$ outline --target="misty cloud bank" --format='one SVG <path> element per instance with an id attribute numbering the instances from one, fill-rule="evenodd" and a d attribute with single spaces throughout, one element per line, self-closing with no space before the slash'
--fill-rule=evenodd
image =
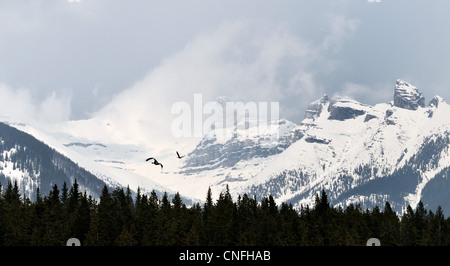
<path id="1" fill-rule="evenodd" d="M 448 3 L 431 4 L 417 1 L 403 1 L 372 3 L 365 1 L 295 1 L 277 4 L 270 1 L 251 1 L 237 5 L 227 1 L 211 3 L 203 0 L 188 3 L 181 1 L 176 4 L 147 2 L 128 3 L 116 1 L 10 1 L 0 4 L 0 83 L 6 104 L 0 110 L 2 114 L 48 123 L 99 117 L 105 120 L 118 119 L 131 127 L 143 128 L 151 121 L 155 126 L 164 127 L 169 125 L 171 104 L 178 101 L 192 101 L 194 94 L 201 93 L 207 102 L 224 96 L 233 101 L 280 101 L 280 116 L 298 123 L 302 120 L 306 106 L 323 94 L 348 96 L 369 104 L 391 100 L 392 82 L 399 78 L 411 81 L 430 97 L 437 94 L 449 99 L 447 85 L 450 81 L 446 72 L 450 61 L 450 55 L 446 53 L 450 38 L 444 29 L 448 22 Z"/>

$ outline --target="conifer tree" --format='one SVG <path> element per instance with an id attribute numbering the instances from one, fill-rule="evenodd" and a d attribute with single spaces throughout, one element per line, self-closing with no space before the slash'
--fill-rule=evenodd
<path id="1" fill-rule="evenodd" d="M 157 226 L 158 216 L 158 198 L 154 189 L 149 196 L 143 194 L 139 205 L 136 205 L 136 219 L 137 223 L 136 232 L 142 232 L 141 236 L 136 239 L 144 245 L 156 245 L 156 235 L 158 230 Z"/>
<path id="2" fill-rule="evenodd" d="M 145 213 L 149 213 L 147 211 L 148 200 L 146 195 L 141 195 L 140 187 L 138 187 L 135 202 L 135 215 L 134 213 L 135 218 L 134 221 L 135 221 L 132 225 L 132 231 L 135 232 L 136 238 L 136 244 L 139 245 L 143 245 L 143 237 L 147 222 L 146 220 Z"/>
<path id="3" fill-rule="evenodd" d="M 189 229 L 186 236 L 185 245 L 192 246 L 196 246 L 200 245 L 200 233 L 204 228 L 202 222 L 202 212 L 201 207 L 199 203 L 195 203 L 191 208 L 187 210 L 189 218 L 189 220 L 186 224 Z"/>
<path id="4" fill-rule="evenodd" d="M 279 209 L 272 195 L 257 201 L 255 195 L 251 198 L 246 194 L 237 197 L 237 202 L 233 202 L 228 185 L 214 203 L 210 187 L 203 207 L 198 202 L 187 208 L 178 192 L 170 201 L 166 192 L 160 201 L 155 191 L 142 195 L 139 189 L 134 202 L 129 188 L 115 188 L 111 194 L 105 184 L 98 202 L 85 192 L 81 193 L 75 181 L 71 189 L 66 189 L 67 198 L 63 204 L 64 195 L 60 195 L 58 185 L 54 185 L 48 196 L 42 197 L 39 188 L 36 189 L 36 198 L 34 202 L 20 195 L 17 183 L 9 181 L 5 190 L 0 192 L 0 245 L 65 245 L 68 238 L 75 237 L 81 240 L 83 245 L 277 245 L 365 245 L 368 238 L 375 237 L 381 240 L 382 245 L 448 245 L 450 241 L 450 218 L 445 218 L 441 206 L 433 213 L 420 201 L 415 209 L 409 205 L 400 218 L 392 209 L 390 204 L 386 201 L 383 212 L 378 206 L 371 209 L 362 210 L 361 206 L 351 204 L 344 209 L 340 207 L 332 207 L 324 190 L 315 197 L 315 207 L 301 206 L 299 211 L 293 208 L 292 204 L 282 203 Z"/>
<path id="5" fill-rule="evenodd" d="M 277 245 L 279 240 L 279 225 L 278 208 L 276 205 L 272 196 L 269 196 L 269 198 L 263 198 L 261 202 L 261 206 L 259 210 L 258 220 L 259 222 L 259 231 L 258 243 L 266 246 L 273 245 Z"/>
<path id="6" fill-rule="evenodd" d="M 90 220 L 91 216 L 90 213 L 90 209 L 87 195 L 85 192 L 82 197 L 80 199 L 80 203 L 74 213 L 74 222 L 73 235 L 80 240 L 81 243 L 84 243 L 87 234 L 90 227 Z"/>
<path id="7" fill-rule="evenodd" d="M 399 234 L 400 230 L 400 222 L 397 214 L 393 211 L 389 202 L 386 202 L 380 227 L 381 234 L 380 235 L 380 240 L 383 245 L 390 246 L 394 245 L 396 246 L 400 244 L 400 238 Z"/>
<path id="8" fill-rule="evenodd" d="M 6 221 L 5 204 L 3 194 L 3 187 L 1 183 L 0 184 L 0 246 L 3 246 L 4 244 L 4 237 L 6 228 L 5 219 Z"/>
<path id="9" fill-rule="evenodd" d="M 408 205 L 405 214 L 404 212 L 401 219 L 400 228 L 400 236 L 402 244 L 402 245 L 409 246 L 417 245 L 418 235 L 417 228 L 415 227 L 414 216 L 414 211 L 410 205 Z"/>
<path id="10" fill-rule="evenodd" d="M 23 217 L 23 205 L 21 201 L 21 196 L 18 187 L 16 179 L 13 185 L 9 180 L 4 196 L 5 223 L 4 241 L 4 245 L 11 246 L 17 245 L 18 246 L 26 244 L 26 235 L 27 231 L 25 228 Z"/>
<path id="11" fill-rule="evenodd" d="M 45 233 L 42 239 L 43 245 L 50 246 L 61 245 L 65 244 L 64 239 L 68 239 L 71 237 L 75 237 L 70 235 L 71 232 L 67 230 L 67 225 L 64 224 L 70 220 L 64 219 L 68 216 L 64 216 L 64 211 L 63 206 L 60 201 L 60 198 L 58 186 L 55 184 L 50 192 L 48 197 L 46 197 L 44 202 L 45 206 L 44 219 L 45 229 Z M 73 222 L 76 223 L 76 221 Z"/>
<path id="12" fill-rule="evenodd" d="M 298 213 L 294 209 L 292 204 L 282 203 L 280 209 L 279 213 L 280 217 L 280 240 L 279 244 L 283 246 L 292 246 L 301 244 L 301 236 L 304 232 L 300 225 L 300 221 Z"/>
<path id="13" fill-rule="evenodd" d="M 173 245 L 184 245 L 186 240 L 187 233 L 189 229 L 188 228 L 186 207 L 183 203 L 180 194 L 177 192 L 172 200 L 172 205 L 173 207 L 171 217 L 171 225 L 169 229 L 169 235 L 171 236 Z"/>
<path id="14" fill-rule="evenodd" d="M 32 217 L 34 225 L 32 229 L 31 244 L 34 246 L 42 245 L 41 244 L 45 231 L 45 222 L 43 217 L 46 209 L 42 198 L 40 194 L 40 190 L 38 186 L 36 192 L 36 201 L 34 204 Z"/>
<path id="15" fill-rule="evenodd" d="M 214 234 L 214 215 L 215 207 L 213 202 L 211 188 L 209 187 L 207 192 L 207 196 L 204 204 L 203 211 L 203 215 L 204 233 L 200 235 L 201 241 L 204 245 L 209 245 L 213 244 Z"/>
<path id="16" fill-rule="evenodd" d="M 312 233 L 317 235 L 313 236 L 315 237 L 318 245 L 331 245 L 335 239 L 333 233 L 334 235 L 336 229 L 334 213 L 330 206 L 326 192 L 323 189 L 321 192 L 321 196 L 316 195 L 315 200 L 315 206 L 311 213 L 311 217 L 314 221 L 315 225 L 312 228 Z"/>
<path id="17" fill-rule="evenodd" d="M 422 201 L 419 201 L 419 202 L 414 213 L 413 221 L 414 225 L 415 228 L 417 232 L 416 241 L 415 245 L 426 245 L 430 244 L 431 240 L 429 232 L 428 224 L 428 213 L 426 209 L 425 209 Z"/>
<path id="18" fill-rule="evenodd" d="M 98 207 L 98 225 L 97 240 L 96 244 L 104 246 L 108 246 L 113 245 L 116 235 L 114 224 L 115 220 L 114 215 L 114 208 L 113 201 L 106 185 L 102 188 L 102 193 L 100 197 L 100 201 Z"/>
<path id="19" fill-rule="evenodd" d="M 79 190 L 79 186 L 77 181 L 76 178 L 72 186 L 69 191 L 67 201 L 67 207 L 66 209 L 68 213 L 73 213 L 76 209 L 78 204 L 81 197 L 81 193 Z"/>
<path id="20" fill-rule="evenodd" d="M 233 203 L 230 191 L 228 185 L 226 187 L 225 193 L 221 192 L 217 201 L 216 208 L 213 221 L 215 226 L 214 239 L 213 244 L 228 245 L 234 244 L 237 237 L 237 229 L 235 216 L 236 212 L 236 205 Z"/>
<path id="21" fill-rule="evenodd" d="M 135 246 L 137 243 L 132 234 L 124 227 L 117 240 L 116 241 L 116 245 L 119 246 Z"/>
<path id="22" fill-rule="evenodd" d="M 236 218 L 238 222 L 238 245 L 256 245 L 260 230 L 257 226 L 258 217 L 257 216 L 257 204 L 253 202 L 253 199 L 250 199 L 246 193 L 242 197 L 238 196 L 237 207 Z"/>
<path id="23" fill-rule="evenodd" d="M 61 199 L 61 203 L 65 206 L 67 201 L 68 196 L 68 192 L 67 183 L 64 181 L 62 189 Z"/>
<path id="24" fill-rule="evenodd" d="M 442 209 L 439 205 L 433 217 L 431 217 L 430 221 L 431 225 L 429 226 L 433 229 L 431 229 L 431 235 L 432 241 L 431 245 L 440 246 L 444 244 L 446 235 L 445 232 L 447 231 L 444 214 Z"/>
<path id="25" fill-rule="evenodd" d="M 158 212 L 157 220 L 156 222 L 157 230 L 155 234 L 155 245 L 173 245 L 174 241 L 171 234 L 173 231 L 171 230 L 172 208 L 166 192 L 165 192 L 161 200 Z"/>
<path id="26" fill-rule="evenodd" d="M 133 208 L 134 208 L 131 196 L 129 189 L 126 195 L 123 189 L 118 187 L 113 190 L 112 195 L 114 218 L 114 234 L 118 237 L 125 228 L 129 233 L 130 231 L 131 225 L 133 221 Z"/>

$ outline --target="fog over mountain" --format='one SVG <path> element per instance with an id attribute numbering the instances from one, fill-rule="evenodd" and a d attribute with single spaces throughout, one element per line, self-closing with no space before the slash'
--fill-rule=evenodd
<path id="1" fill-rule="evenodd" d="M 37 124 L 18 123 L 10 120 L 9 124 L 34 136 L 74 162 L 91 174 L 82 185 L 91 192 L 99 189 L 90 186 L 98 182 L 114 186 L 130 187 L 133 191 L 140 189 L 142 193 L 149 193 L 153 190 L 173 194 L 178 192 L 186 199 L 192 202 L 204 200 L 204 192 L 211 188 L 216 196 L 228 186 L 234 198 L 245 193 L 260 198 L 272 195 L 278 203 L 289 202 L 297 208 L 313 204 L 314 196 L 322 190 L 326 191 L 331 204 L 344 207 L 350 204 L 359 204 L 364 208 L 383 206 L 386 201 L 390 202 L 393 209 L 401 214 L 408 205 L 415 207 L 421 199 L 427 208 L 433 209 L 440 205 L 444 211 L 450 211 L 447 199 L 448 177 L 450 167 L 449 138 L 450 126 L 448 118 L 450 107 L 442 97 L 436 96 L 427 102 L 418 88 L 407 81 L 398 79 L 392 87 L 392 102 L 368 105 L 347 97 L 332 97 L 325 95 L 310 104 L 301 123 L 297 124 L 283 118 L 264 125 L 250 119 L 238 121 L 231 135 L 218 134 L 222 128 L 211 129 L 201 138 L 176 138 L 172 136 L 173 142 L 165 142 L 163 149 L 158 139 L 135 139 L 133 134 L 126 136 L 130 132 L 126 122 L 114 113 L 102 114 L 89 120 L 75 121 L 50 128 Z M 49 187 L 53 182 L 41 177 L 37 166 L 21 167 L 19 172 L 7 171 L 13 162 L 13 167 L 24 162 L 12 161 L 13 155 L 22 149 L 29 149 L 27 144 L 18 144 L 4 150 L 3 180 L 12 179 L 18 180 L 24 191 L 34 189 L 38 185 Z M 159 136 L 172 134 L 163 127 L 149 127 L 148 136 Z M 163 169 L 144 160 L 152 156 L 164 165 Z M 74 174 L 68 178 L 63 175 L 58 181 L 73 180 Z M 63 172 L 69 171 L 53 161 Z M 185 156 L 179 159 L 176 151 Z"/>

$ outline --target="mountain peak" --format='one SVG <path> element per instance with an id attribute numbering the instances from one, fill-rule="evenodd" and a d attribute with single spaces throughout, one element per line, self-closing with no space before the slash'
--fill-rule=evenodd
<path id="1" fill-rule="evenodd" d="M 413 85 L 401 79 L 397 79 L 395 87 L 394 96 L 394 106 L 410 110 L 416 110 L 420 107 L 425 107 L 425 99 L 422 93 L 419 92 L 417 88 Z"/>
<path id="2" fill-rule="evenodd" d="M 432 100 L 430 101 L 429 106 L 435 107 L 439 107 L 439 104 L 442 103 L 446 103 L 445 101 L 442 97 L 438 96 L 434 96 Z"/>
<path id="3" fill-rule="evenodd" d="M 324 94 L 321 98 L 311 103 L 308 107 L 306 111 L 305 118 L 314 119 L 318 117 L 322 111 L 325 104 L 329 103 L 330 101 L 330 99 L 328 95 L 326 94 Z"/>

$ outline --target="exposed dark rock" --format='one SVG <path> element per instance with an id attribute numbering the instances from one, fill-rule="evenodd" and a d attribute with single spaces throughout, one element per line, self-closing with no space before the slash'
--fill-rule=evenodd
<path id="1" fill-rule="evenodd" d="M 352 108 L 353 107 L 346 107 L 333 105 L 329 107 L 330 113 L 330 115 L 328 119 L 331 120 L 338 120 L 343 121 L 347 119 L 352 119 L 365 114 L 365 111 Z"/>
<path id="2" fill-rule="evenodd" d="M 376 115 L 367 114 L 366 115 L 364 122 L 367 122 L 378 117 L 374 116 Z"/>
<path id="3" fill-rule="evenodd" d="M 397 80 L 396 82 L 394 94 L 394 106 L 410 110 L 416 110 L 420 107 L 425 107 L 425 99 L 422 93 L 420 93 L 416 87 L 405 81 L 401 80 Z"/>
<path id="4" fill-rule="evenodd" d="M 430 101 L 429 106 L 432 107 L 437 107 L 435 108 L 439 107 L 439 104 L 443 102 L 445 102 L 443 98 L 439 96 L 434 96 L 432 100 Z"/>
<path id="5" fill-rule="evenodd" d="M 328 144 L 332 141 L 331 140 L 318 138 L 317 137 L 309 136 L 305 138 L 305 141 L 309 143 L 327 144 Z"/>
<path id="6" fill-rule="evenodd" d="M 318 117 L 321 113 L 325 104 L 330 102 L 329 96 L 325 94 L 322 98 L 314 102 L 309 105 L 306 111 L 305 118 L 314 119 Z"/>

